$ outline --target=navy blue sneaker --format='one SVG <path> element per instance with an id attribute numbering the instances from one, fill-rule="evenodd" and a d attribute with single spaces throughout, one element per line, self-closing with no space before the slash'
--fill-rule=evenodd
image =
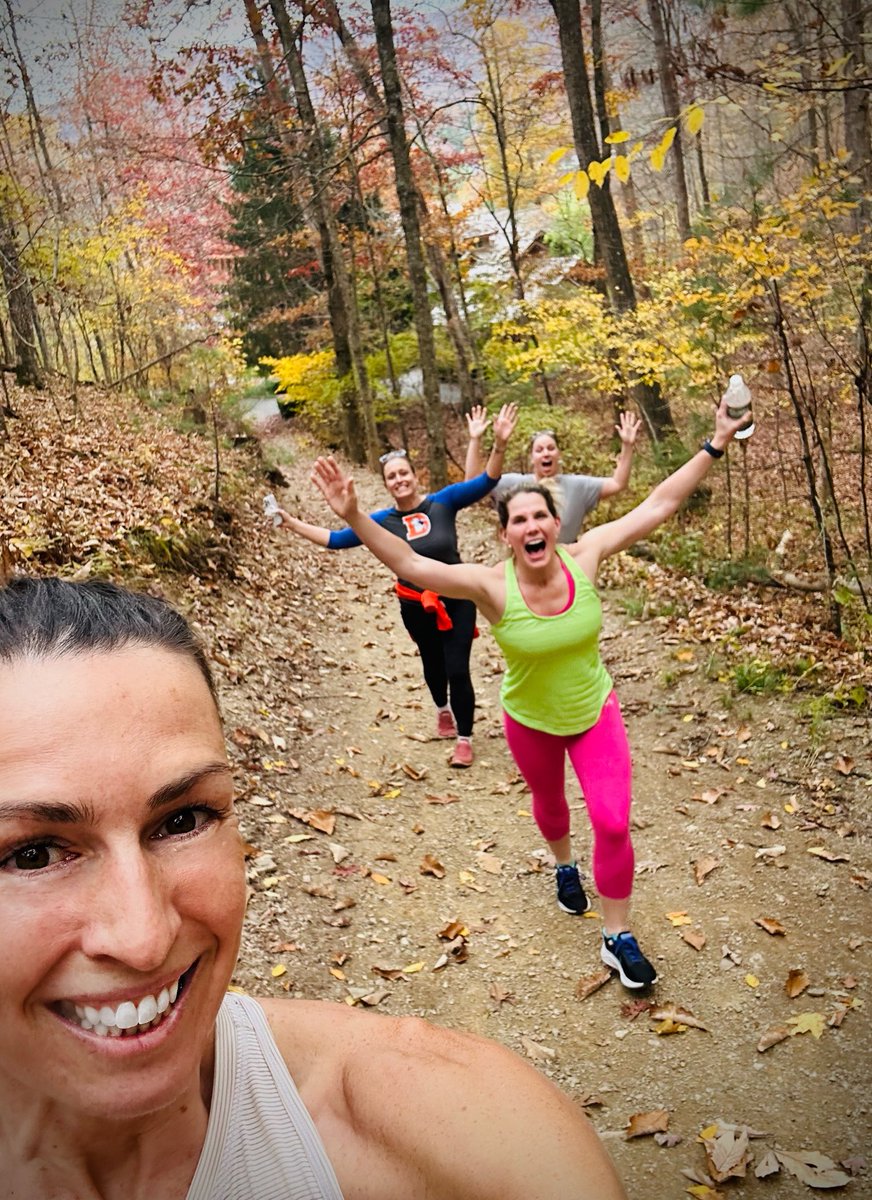
<path id="1" fill-rule="evenodd" d="M 657 982 L 657 974 L 655 969 L 642 953 L 633 935 L 628 931 L 623 931 L 611 936 L 604 934 L 601 949 L 601 959 L 606 966 L 618 971 L 621 983 L 627 988 L 636 989 L 647 988 Z"/>
<path id="2" fill-rule="evenodd" d="M 577 865 L 573 864 L 557 866 L 556 871 L 557 898 L 559 907 L 565 912 L 574 915 L 582 915 L 590 908 L 590 902 L 583 888 Z"/>

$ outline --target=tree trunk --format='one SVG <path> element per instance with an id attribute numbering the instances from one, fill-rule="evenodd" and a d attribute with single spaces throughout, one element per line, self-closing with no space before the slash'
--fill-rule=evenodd
<path id="1" fill-rule="evenodd" d="M 597 135 L 585 58 L 579 0 L 549 0 L 557 19 L 565 85 L 570 111 L 576 153 L 580 166 L 585 167 L 593 160 L 601 160 L 602 152 Z M 601 187 L 591 186 L 588 196 L 593 226 L 602 257 L 610 306 L 616 314 L 636 310 L 636 299 L 614 203 L 609 188 L 607 175 Z M 657 385 L 635 384 L 631 391 L 642 412 L 652 437 L 658 439 L 675 428 L 669 406 Z"/>
<path id="2" fill-rule="evenodd" d="M 16 380 L 20 386 L 40 388 L 43 384 L 43 374 L 37 351 L 37 328 L 39 320 L 34 301 L 29 278 L 21 266 L 15 233 L 4 217 L 0 216 L 0 266 L 6 293 L 11 334 L 16 357 L 15 370 Z"/>
<path id="3" fill-rule="evenodd" d="M 349 453 L 360 462 L 365 454 L 370 466 L 376 469 L 378 460 L 378 440 L 369 381 L 365 365 L 356 296 L 345 260 L 335 217 L 326 192 L 327 160 L 303 65 L 302 56 L 283 0 L 269 0 L 278 30 L 286 65 L 290 75 L 303 132 L 302 155 L 310 185 L 312 201 L 317 215 L 319 232 L 322 236 L 322 266 L 332 273 L 338 296 L 337 310 L 341 309 L 346 322 L 347 347 L 350 355 L 353 386 L 344 389 L 343 404 Z M 346 373 L 342 378 L 351 384 L 351 377 Z M 341 365 L 337 358 L 337 375 Z"/>
<path id="4" fill-rule="evenodd" d="M 422 239 L 429 267 L 439 292 L 447 323 L 446 327 L 455 352 L 462 406 L 465 412 L 473 404 L 483 402 L 483 395 L 476 363 L 476 352 L 466 313 L 458 305 L 437 235 L 430 228 L 430 220 L 426 200 L 413 178 L 422 229 Z M 333 0 L 323 0 L 322 11 L 327 24 L 339 40 L 387 141 L 389 137 L 384 97 L 380 93 L 366 60 L 354 36 L 345 23 Z M 428 156 L 437 178 L 441 195 L 442 181 L 439 164 L 427 147 L 424 129 L 416 119 L 418 141 Z M 450 220 L 447 207 L 443 202 L 446 219 Z"/>
<path id="5" fill-rule="evenodd" d="M 689 204 L 686 180 L 682 135 L 679 119 L 681 108 L 662 0 L 646 0 L 652 31 L 662 102 L 667 121 L 674 122 L 676 131 L 672 149 L 674 155 L 672 172 L 676 205 L 676 217 L 679 235 L 683 243 L 691 236 Z"/>
<path id="6" fill-rule="evenodd" d="M 371 0 L 375 32 L 385 97 L 385 113 L 394 166 L 396 188 L 405 241 L 408 267 L 412 291 L 420 367 L 422 371 L 425 416 L 428 438 L 428 460 L 431 488 L 443 486 L 447 478 L 443 415 L 440 402 L 433 327 L 421 239 L 416 193 L 405 129 L 400 83 L 395 51 L 389 0 Z"/>

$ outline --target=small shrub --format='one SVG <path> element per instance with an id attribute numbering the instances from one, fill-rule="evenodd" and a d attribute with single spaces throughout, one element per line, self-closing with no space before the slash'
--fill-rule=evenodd
<path id="1" fill-rule="evenodd" d="M 784 671 L 766 660 L 756 659 L 737 664 L 730 672 L 731 684 L 736 692 L 744 694 L 771 694 L 790 690 L 793 685 Z"/>

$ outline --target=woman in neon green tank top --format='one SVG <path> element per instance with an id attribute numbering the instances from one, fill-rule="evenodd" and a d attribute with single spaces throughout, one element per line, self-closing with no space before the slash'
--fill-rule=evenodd
<path id="1" fill-rule="evenodd" d="M 657 981 L 656 971 L 641 952 L 628 924 L 633 874 L 633 853 L 629 830 L 630 756 L 617 699 L 598 652 L 601 610 L 594 584 L 601 561 L 634 544 L 665 522 L 697 488 L 742 424 L 730 418 L 723 401 L 716 412 L 714 434 L 698 453 L 655 488 L 643 502 L 624 516 L 585 532 L 577 542 L 558 547 L 559 521 L 550 492 L 536 486 L 522 486 L 499 502 L 501 536 L 511 553 L 509 560 L 492 566 L 440 563 L 418 556 L 411 547 L 385 532 L 358 508 L 352 479 L 344 476 L 332 458 L 318 458 L 311 477 L 335 513 L 348 523 L 364 544 L 397 575 L 443 595 L 472 599 L 490 624 L 507 662 L 501 694 L 508 745 L 532 791 L 534 817 L 555 857 L 558 903 L 565 912 L 581 915 L 589 906 L 570 846 L 569 813 L 563 788 L 564 761 L 567 754 L 581 784 L 594 833 L 593 868 L 603 914 L 602 959 L 630 989 L 644 989 Z"/>

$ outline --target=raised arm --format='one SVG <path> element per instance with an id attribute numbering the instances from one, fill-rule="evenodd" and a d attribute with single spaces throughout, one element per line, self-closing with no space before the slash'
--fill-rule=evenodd
<path id="1" fill-rule="evenodd" d="M 621 443 L 621 449 L 613 475 L 604 480 L 600 494 L 601 499 L 620 493 L 625 489 L 629 481 L 636 441 L 642 426 L 641 419 L 628 412 L 623 412 L 616 427 Z"/>
<path id="2" fill-rule="evenodd" d="M 512 403 L 503 405 L 493 422 L 493 444 L 486 468 L 487 475 L 493 479 L 498 479 L 502 474 L 505 449 L 517 423 L 518 411 L 518 406 Z M 469 465 L 469 452 L 467 458 L 467 468 Z"/>
<path id="3" fill-rule="evenodd" d="M 596 527 L 583 534 L 580 540 L 567 547 L 591 579 L 595 578 L 598 566 L 606 558 L 627 548 L 646 536 L 669 519 L 696 489 L 708 473 L 716 459 L 720 457 L 746 418 L 746 414 L 738 420 L 733 420 L 728 416 L 726 403 L 721 402 L 715 417 L 715 433 L 707 444 L 710 450 L 703 448 L 676 471 L 660 483 L 641 504 L 616 520 Z"/>
<path id="4" fill-rule="evenodd" d="M 314 525 L 293 516 L 284 509 L 279 508 L 278 512 L 281 517 L 281 527 L 286 528 L 314 543 L 327 548 L 331 531 L 328 528 Z"/>
<path id="5" fill-rule="evenodd" d="M 447 564 L 417 554 L 406 541 L 381 527 L 359 508 L 352 478 L 344 476 L 331 456 L 317 458 L 310 477 L 331 508 L 350 528 L 367 548 L 400 578 L 407 580 L 419 587 L 453 598 L 472 599 L 491 623 L 499 619 L 502 609 L 500 586 L 495 569 L 473 564 Z"/>
<path id="6" fill-rule="evenodd" d="M 481 452 L 481 440 L 484 433 L 490 424 L 485 406 L 477 405 L 472 407 L 466 417 L 469 434 L 469 439 L 465 461 L 465 479 L 472 479 L 483 471 L 483 462 Z"/>

